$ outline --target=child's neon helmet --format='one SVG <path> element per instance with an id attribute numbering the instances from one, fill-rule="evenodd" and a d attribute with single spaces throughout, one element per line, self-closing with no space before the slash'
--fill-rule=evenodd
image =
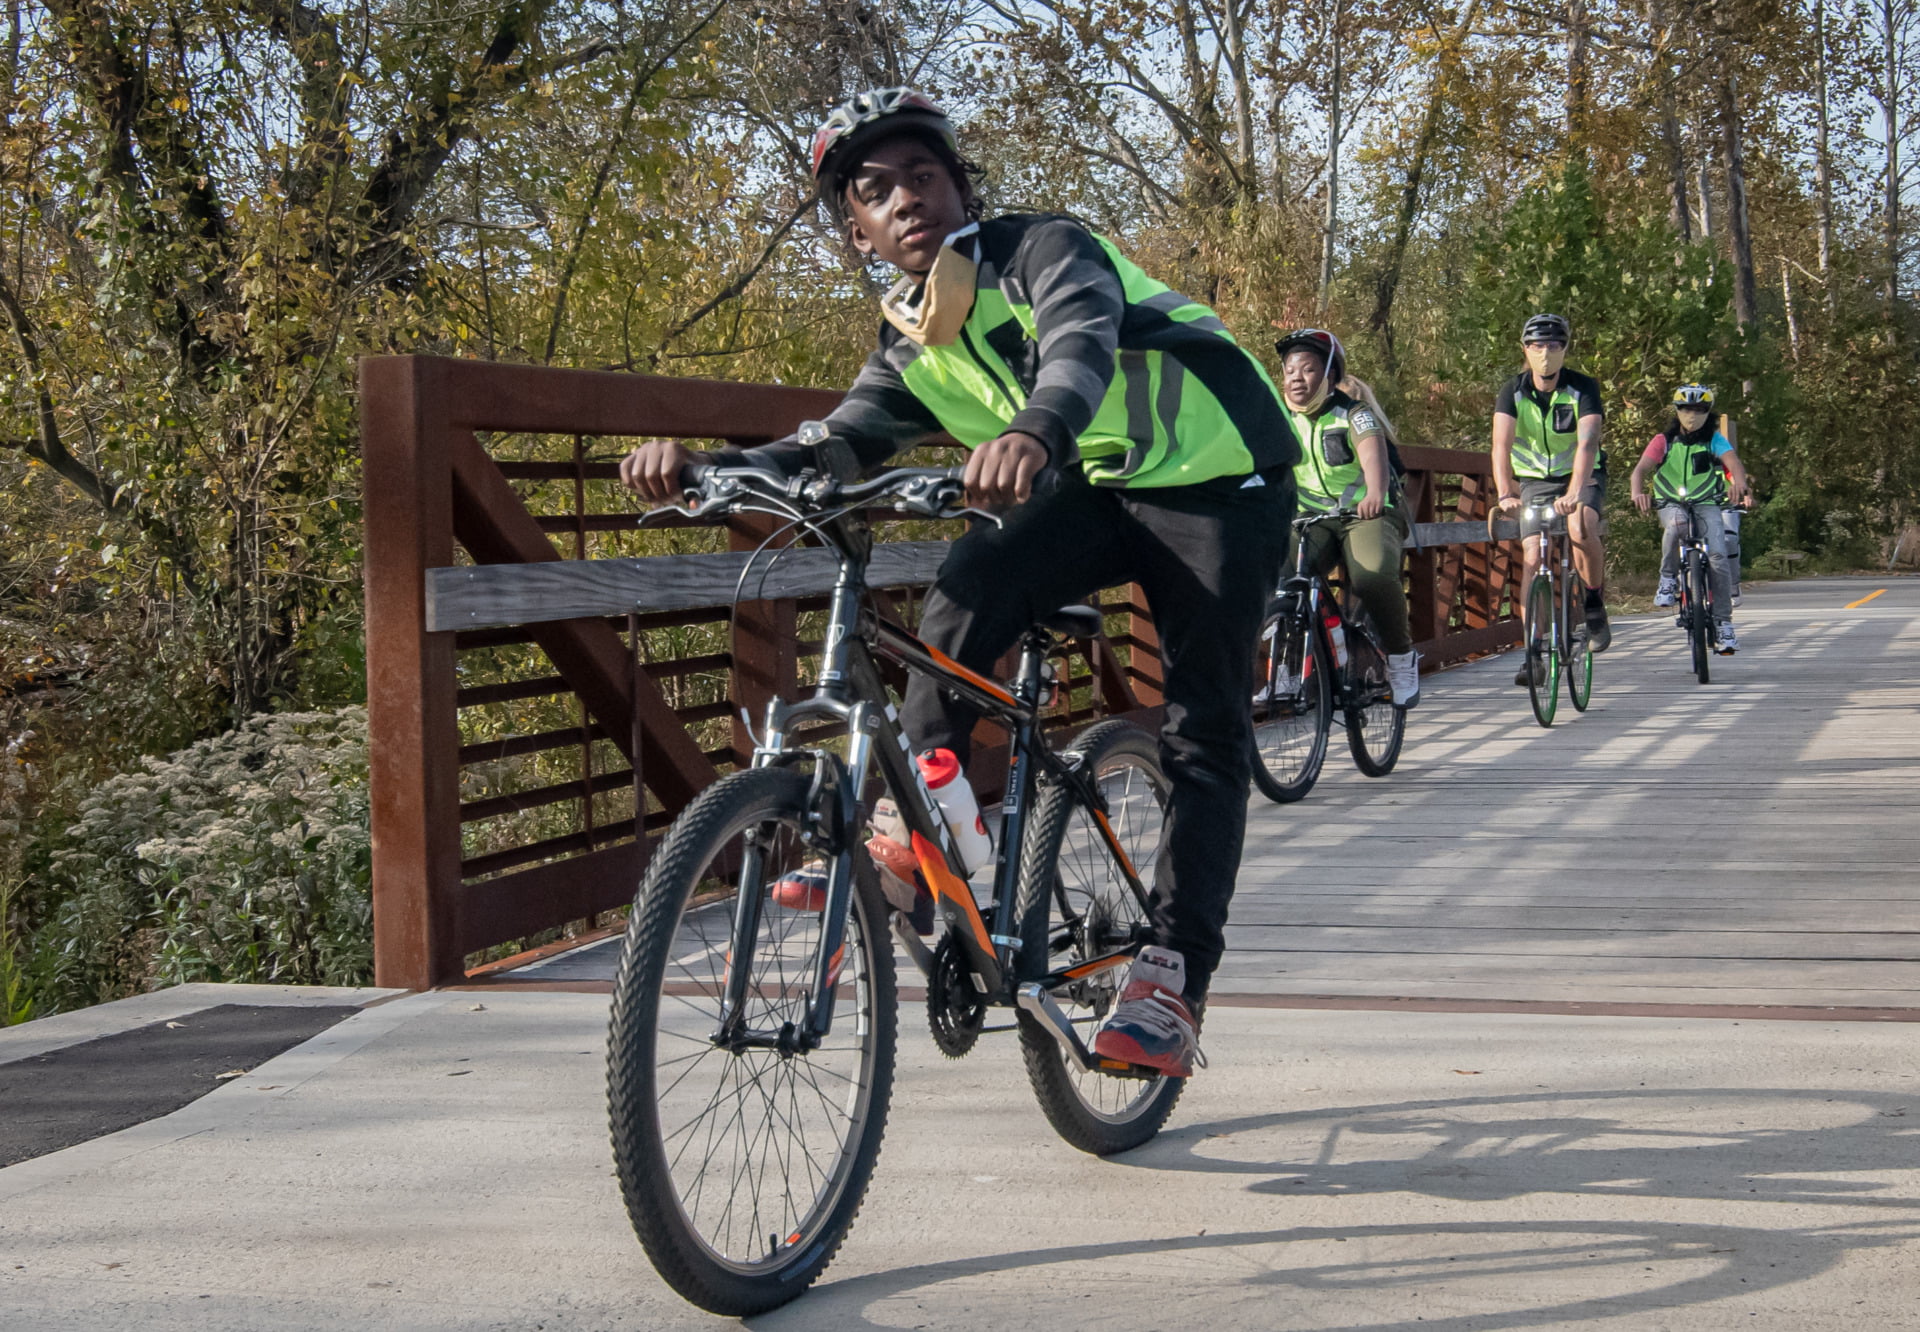
<path id="1" fill-rule="evenodd" d="M 1676 409 L 1711 410 L 1715 402 L 1715 396 L 1712 388 L 1696 383 L 1691 383 L 1677 387 L 1672 396 L 1671 405 Z"/>

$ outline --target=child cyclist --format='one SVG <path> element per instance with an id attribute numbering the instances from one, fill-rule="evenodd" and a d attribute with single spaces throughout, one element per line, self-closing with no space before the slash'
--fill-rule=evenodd
<path id="1" fill-rule="evenodd" d="M 1158 743 L 1171 790 L 1151 901 L 1152 944 L 1142 949 L 1092 1046 L 1099 1055 L 1186 1077 L 1197 1059 L 1196 1016 L 1218 962 L 1243 839 L 1252 747 L 1248 702 L 1256 631 L 1276 577 L 1293 505 L 1294 436 L 1271 381 L 1212 312 L 1151 279 L 1107 241 L 1066 216 L 1012 215 L 986 220 L 947 115 L 922 93 L 895 87 L 864 93 L 837 107 L 813 137 L 813 176 L 853 249 L 902 274 L 883 302 L 879 346 L 826 423 L 870 467 L 945 430 L 972 450 L 964 475 L 970 504 L 1004 510 L 1004 525 L 976 524 L 956 541 L 926 601 L 920 636 L 971 669 L 987 671 L 1038 617 L 1109 585 L 1136 580 L 1145 587 L 1163 649 L 1166 719 Z M 918 676 L 906 695 L 902 724 L 917 750 L 948 749 L 965 762 L 975 715 Z M 649 442 L 622 461 L 622 480 L 651 502 L 678 498 L 681 469 L 697 457 L 675 443 Z M 791 439 L 714 457 L 793 474 L 805 455 Z M 1059 484 L 1034 489 L 1043 468 L 1056 472 Z"/>
<path id="2" fill-rule="evenodd" d="M 1402 469 L 1387 419 L 1367 385 L 1347 375 L 1344 347 L 1330 331 L 1301 328 L 1279 339 L 1282 393 L 1303 452 L 1293 474 L 1301 508 L 1324 513 L 1351 509 L 1353 516 L 1311 529 L 1307 556 L 1323 572 L 1337 556 L 1343 559 L 1352 590 L 1366 608 L 1387 652 L 1388 679 L 1393 705 L 1409 709 L 1419 702 L 1418 659 L 1412 645 L 1408 607 L 1402 577 L 1402 558 L 1412 527 L 1398 486 Z"/>
<path id="3" fill-rule="evenodd" d="M 1729 440 L 1712 424 L 1713 390 L 1696 383 L 1676 388 L 1672 400 L 1675 415 L 1662 433 L 1652 437 L 1629 480 L 1633 502 L 1644 513 L 1657 503 L 1664 529 L 1661 573 L 1654 604 L 1658 607 L 1674 606 L 1678 589 L 1679 545 L 1688 524 L 1690 510 L 1700 516 L 1700 531 L 1708 552 L 1717 653 L 1730 656 L 1738 649 L 1737 637 L 1731 619 L 1734 583 L 1726 545 L 1725 511 L 1745 499 L 1748 485 L 1744 466 Z M 1652 498 L 1645 486 L 1651 475 Z"/>

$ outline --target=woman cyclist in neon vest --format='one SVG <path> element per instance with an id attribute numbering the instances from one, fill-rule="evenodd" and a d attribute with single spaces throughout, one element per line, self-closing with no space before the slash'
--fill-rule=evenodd
<path id="1" fill-rule="evenodd" d="M 1630 475 L 1631 496 L 1642 513 L 1657 505 L 1664 528 L 1661 573 L 1655 599 L 1656 607 L 1674 606 L 1678 589 L 1679 543 L 1687 527 L 1689 506 L 1700 514 L 1703 541 L 1708 551 L 1717 654 L 1732 655 L 1739 645 L 1732 621 L 1734 581 L 1726 544 L 1725 511 L 1745 499 L 1748 486 L 1744 466 L 1730 441 L 1715 428 L 1712 416 L 1714 392 L 1704 385 L 1688 384 L 1676 389 L 1671 400 L 1675 415 L 1663 432 L 1654 436 Z M 1646 490 L 1651 476 L 1652 496 Z"/>
<path id="2" fill-rule="evenodd" d="M 1293 474 L 1301 509 L 1319 512 L 1354 511 L 1336 527 L 1316 526 L 1309 536 L 1308 556 L 1322 572 L 1340 556 L 1354 592 L 1366 607 L 1388 653 L 1387 666 L 1393 705 L 1410 709 L 1419 701 L 1418 658 L 1413 649 L 1402 571 L 1403 553 L 1412 529 L 1399 488 L 1400 465 L 1389 422 L 1367 384 L 1348 376 L 1343 345 L 1330 331 L 1301 328 L 1278 340 L 1282 394 L 1303 452 Z"/>
<path id="3" fill-rule="evenodd" d="M 1600 444 L 1605 415 L 1596 381 L 1563 365 L 1572 338 L 1569 322 L 1558 314 L 1538 313 L 1526 321 L 1521 335 L 1528 368 L 1500 387 L 1492 421 L 1491 454 L 1500 511 L 1506 512 L 1550 500 L 1555 511 L 1567 517 L 1576 568 L 1587 588 L 1585 614 L 1591 651 L 1605 651 L 1612 639 L 1604 599 L 1603 503 L 1606 480 L 1605 456 Z M 1522 587 L 1530 583 L 1538 559 L 1534 543 L 1526 543 Z M 1514 683 L 1527 685 L 1527 668 L 1523 665 Z"/>
<path id="4" fill-rule="evenodd" d="M 1095 1053 L 1186 1077 L 1197 1059 L 1196 1016 L 1224 946 L 1223 929 L 1241 854 L 1252 755 L 1250 697 L 1254 638 L 1278 571 L 1293 506 L 1294 436 L 1271 381 L 1211 311 L 1151 279 L 1104 238 L 1066 216 L 1012 215 L 986 220 L 948 117 L 923 94 L 899 87 L 861 94 L 836 109 L 814 135 L 813 173 L 854 251 L 902 275 L 883 301 L 879 345 L 826 424 L 870 467 L 945 430 L 972 450 L 965 474 L 970 504 L 1005 510 L 1003 527 L 979 523 L 956 541 L 925 603 L 920 636 L 971 669 L 987 671 L 1038 617 L 1117 582 L 1144 585 L 1163 647 L 1166 717 L 1159 743 L 1171 793 L 1150 911 L 1155 940 L 1136 957 L 1118 1003 L 1092 1039 Z M 904 703 L 902 724 L 917 749 L 948 748 L 965 761 L 975 719 L 971 711 L 915 676 Z M 674 443 L 649 442 L 622 462 L 622 478 L 646 500 L 671 501 L 691 453 Z M 792 474 L 805 456 L 791 439 L 719 456 Z M 1058 479 L 1034 495 L 1043 468 Z"/>

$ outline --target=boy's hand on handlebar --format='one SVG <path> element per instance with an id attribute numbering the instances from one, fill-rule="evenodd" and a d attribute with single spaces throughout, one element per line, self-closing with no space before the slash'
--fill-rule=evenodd
<path id="1" fill-rule="evenodd" d="M 636 447 L 620 462 L 619 473 L 622 484 L 650 503 L 679 503 L 683 497 L 679 476 L 685 467 L 700 461 L 700 456 L 675 441 L 653 440 Z"/>
<path id="2" fill-rule="evenodd" d="M 1517 494 L 1499 496 L 1495 502 L 1495 512 L 1500 513 L 1509 513 L 1517 511 L 1521 505 L 1521 497 Z"/>
<path id="3" fill-rule="evenodd" d="M 963 476 L 968 504 L 989 510 L 1009 507 L 1026 501 L 1031 496 L 1033 480 L 1049 462 L 1048 450 L 1040 440 L 1022 432 L 1009 432 L 985 443 L 972 452 Z"/>
<path id="4" fill-rule="evenodd" d="M 1358 519 L 1363 520 L 1371 520 L 1379 517 L 1383 510 L 1383 504 L 1380 498 L 1372 495 L 1368 495 L 1357 503 L 1355 511 Z"/>
<path id="5" fill-rule="evenodd" d="M 1554 499 L 1553 506 L 1556 513 L 1565 516 L 1571 515 L 1580 505 L 1579 497 L 1574 495 L 1563 495 Z"/>

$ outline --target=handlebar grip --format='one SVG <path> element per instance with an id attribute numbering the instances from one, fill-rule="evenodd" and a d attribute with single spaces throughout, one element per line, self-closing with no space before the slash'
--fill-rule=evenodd
<path id="1" fill-rule="evenodd" d="M 707 462 L 691 462 L 681 467 L 677 479 L 677 485 L 683 494 L 693 492 L 699 488 L 705 476 L 716 469 L 714 464 Z"/>

